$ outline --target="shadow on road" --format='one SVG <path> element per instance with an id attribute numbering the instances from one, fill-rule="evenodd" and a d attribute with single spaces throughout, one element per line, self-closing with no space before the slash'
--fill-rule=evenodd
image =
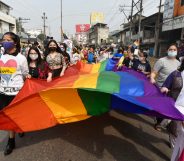
<path id="1" fill-rule="evenodd" d="M 152 145 L 152 143 L 163 142 L 163 139 L 160 139 L 152 135 L 145 132 L 140 128 L 135 127 L 126 120 L 120 120 L 115 117 L 108 114 L 98 117 L 94 117 L 89 119 L 85 121 L 80 122 L 71 124 L 60 125 L 53 128 L 35 132 L 27 133 L 25 137 L 21 139 L 17 137 L 17 148 L 23 148 L 47 140 L 51 140 L 57 138 L 62 138 L 60 139 L 70 143 L 90 153 L 100 159 L 103 158 L 103 154 L 104 150 L 108 151 L 114 158 L 115 160 L 120 161 L 156 161 L 152 158 L 148 158 L 151 157 L 147 154 L 143 155 L 145 153 L 140 153 L 135 145 L 136 144 L 140 145 L 151 151 L 164 160 L 169 160 L 168 156 L 161 152 L 159 149 Z M 112 127 L 121 134 L 121 136 L 117 136 L 108 131 L 109 127 Z M 134 115 L 133 119 L 139 120 L 141 122 L 145 122 L 150 125 L 150 122 L 145 120 L 141 117 Z M 0 143 L 0 151 L 4 150 L 3 149 L 4 143 Z M 128 116 L 130 117 L 133 115 L 132 114 Z M 62 142 L 60 146 L 62 147 Z M 5 143 L 7 140 L 4 140 Z"/>

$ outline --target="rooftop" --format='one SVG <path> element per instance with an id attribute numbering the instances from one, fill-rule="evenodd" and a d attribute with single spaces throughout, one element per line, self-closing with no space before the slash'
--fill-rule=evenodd
<path id="1" fill-rule="evenodd" d="M 0 0 L 0 3 L 6 6 L 11 9 L 13 9 L 13 8 L 9 6 L 9 5 L 5 3 Z"/>

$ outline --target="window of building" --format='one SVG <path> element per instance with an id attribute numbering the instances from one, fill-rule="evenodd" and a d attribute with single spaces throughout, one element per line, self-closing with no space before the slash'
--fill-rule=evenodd
<path id="1" fill-rule="evenodd" d="M 184 0 L 181 0 L 181 6 L 184 6 Z"/>

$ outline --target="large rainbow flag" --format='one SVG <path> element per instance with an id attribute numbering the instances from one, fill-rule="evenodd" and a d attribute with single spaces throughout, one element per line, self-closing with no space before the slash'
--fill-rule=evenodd
<path id="1" fill-rule="evenodd" d="M 39 130 L 51 127 L 56 125 L 74 122 L 84 120 L 92 116 L 97 116 L 110 111 L 111 109 L 134 113 L 143 114 L 179 120 L 184 120 L 184 116 L 174 107 L 174 102 L 172 99 L 165 96 L 160 93 L 158 88 L 150 83 L 145 76 L 132 70 L 112 71 L 116 63 L 115 61 L 111 59 L 100 64 L 85 64 L 81 62 L 67 69 L 65 75 L 61 78 L 56 79 L 49 83 L 45 81 L 32 79 L 26 81 L 24 86 L 17 96 L 9 106 L 0 111 L 0 130 L 12 130 L 18 132 L 25 132 Z"/>

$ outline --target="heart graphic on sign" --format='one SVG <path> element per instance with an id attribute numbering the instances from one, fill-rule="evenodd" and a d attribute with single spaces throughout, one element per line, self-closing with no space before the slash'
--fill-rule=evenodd
<path id="1" fill-rule="evenodd" d="M 13 73 L 14 75 L 15 71 L 16 73 L 17 63 L 15 60 L 11 59 L 12 60 L 8 60 L 5 64 L 4 62 L 0 60 L 0 76 L 5 80 L 7 81 L 5 82 L 9 82 L 9 81 Z"/>

